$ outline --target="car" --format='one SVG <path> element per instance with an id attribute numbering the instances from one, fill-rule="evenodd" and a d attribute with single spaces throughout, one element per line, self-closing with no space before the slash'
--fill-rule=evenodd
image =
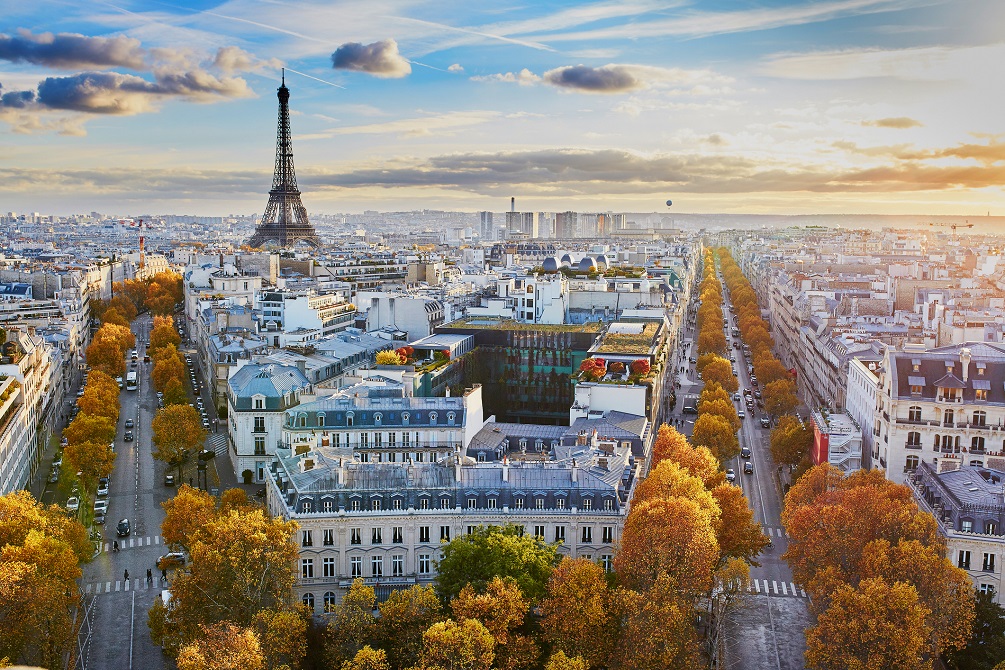
<path id="1" fill-rule="evenodd" d="M 50 483 L 58 483 L 59 477 L 59 473 L 58 468 L 57 470 L 53 470 L 50 475 L 48 481 Z"/>
<path id="2" fill-rule="evenodd" d="M 57 456 L 53 462 L 52 465 L 53 468 L 57 468 L 61 467 L 62 463 L 62 459 L 61 456 Z"/>
<path id="3" fill-rule="evenodd" d="M 95 524 L 103 525 L 106 520 L 106 512 L 103 510 L 97 510 L 94 515 L 93 520 Z"/>
<path id="4" fill-rule="evenodd" d="M 77 512 L 79 508 L 79 504 L 80 502 L 79 498 L 75 496 L 71 496 L 67 501 L 65 506 L 67 511 L 72 512 Z"/>
<path id="5" fill-rule="evenodd" d="M 136 361 L 138 357 L 138 353 L 136 349 L 132 349 L 130 353 L 130 357 L 132 361 Z"/>
<path id="6" fill-rule="evenodd" d="M 132 431 L 126 431 L 122 439 L 126 442 L 131 442 L 134 440 L 134 436 Z"/>
<path id="7" fill-rule="evenodd" d="M 172 474 L 165 474 L 164 481 L 164 485 L 171 487 L 175 485 L 175 476 Z"/>
<path id="8" fill-rule="evenodd" d="M 163 400 L 164 396 L 164 393 L 160 391 L 159 390 L 156 394 L 156 396 L 159 400 Z"/>
<path id="9" fill-rule="evenodd" d="M 108 500 L 105 498 L 100 498 L 94 501 L 94 510 L 96 514 L 99 511 L 106 513 L 108 508 Z"/>
<path id="10" fill-rule="evenodd" d="M 116 532 L 117 536 L 121 537 L 125 537 L 129 535 L 131 531 L 131 527 L 128 518 L 124 518 L 119 521 L 116 527 Z"/>
<path id="11" fill-rule="evenodd" d="M 177 567 L 185 565 L 187 560 L 185 554 L 182 552 L 171 552 L 160 556 L 157 561 L 158 568 L 162 569 L 166 569 L 170 567 Z"/>
<path id="12" fill-rule="evenodd" d="M 694 406 L 689 406 L 691 405 L 687 406 L 684 406 L 682 410 L 683 415 L 684 414 L 697 414 L 698 412 L 697 408 Z"/>
<path id="13" fill-rule="evenodd" d="M 746 474 L 752 474 L 753 472 L 753 465 L 751 461 L 745 461 L 743 467 L 743 472 Z"/>
<path id="14" fill-rule="evenodd" d="M 733 393 L 732 399 L 734 400 L 732 401 L 740 401 L 741 397 L 739 392 L 735 392 L 737 393 Z"/>
<path id="15" fill-rule="evenodd" d="M 120 390 L 124 388 L 124 382 L 123 378 L 120 376 L 115 378 L 117 379 L 115 380 L 118 385 L 120 389 Z"/>
<path id="16" fill-rule="evenodd" d="M 689 363 L 694 364 L 698 363 L 697 362 L 697 359 L 693 357 L 689 357 Z"/>
<path id="17" fill-rule="evenodd" d="M 85 393 L 85 390 L 82 388 L 76 392 L 76 397 L 80 398 L 81 396 L 82 398 Z"/>
<path id="18" fill-rule="evenodd" d="M 742 458 L 747 459 L 751 458 L 752 453 L 750 448 L 748 446 L 744 446 L 741 450 L 740 454 Z"/>
<path id="19" fill-rule="evenodd" d="M 762 394 L 760 390 L 758 389 L 757 388 L 754 392 L 754 397 L 758 399 L 760 399 L 762 398 Z"/>
<path id="20" fill-rule="evenodd" d="M 732 483 L 736 480 L 735 472 L 732 468 L 726 470 L 725 474 L 726 482 Z"/>
<path id="21" fill-rule="evenodd" d="M 145 354 L 143 357 L 143 362 L 148 363 L 151 361 L 150 355 L 149 354 Z"/>
<path id="22" fill-rule="evenodd" d="M 770 428 L 770 419 L 767 417 L 761 417 L 760 422 L 761 427 L 764 428 Z"/>
<path id="23" fill-rule="evenodd" d="M 746 414 L 743 410 L 739 410 L 737 414 L 738 417 L 741 421 L 745 419 Z"/>
<path id="24" fill-rule="evenodd" d="M 203 417 L 202 424 L 203 428 L 205 429 L 209 429 L 210 425 L 208 419 L 204 418 Z"/>
<path id="25" fill-rule="evenodd" d="M 134 420 L 132 419 L 127 419 L 125 422 L 125 427 L 126 429 L 130 429 L 134 428 Z"/>
<path id="26" fill-rule="evenodd" d="M 109 481 L 107 477 L 104 477 L 99 480 L 97 491 L 97 496 L 107 496 L 109 493 Z"/>

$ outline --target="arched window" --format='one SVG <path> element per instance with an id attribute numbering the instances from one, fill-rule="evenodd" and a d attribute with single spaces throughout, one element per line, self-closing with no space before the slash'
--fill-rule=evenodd
<path id="1" fill-rule="evenodd" d="M 935 451 L 939 451 L 940 445 L 940 437 L 937 433 L 934 437 L 934 444 L 933 446 Z"/>
<path id="2" fill-rule="evenodd" d="M 302 603 L 308 607 L 313 611 L 315 606 L 315 599 L 313 593 L 307 592 L 302 597 Z"/>
<path id="3" fill-rule="evenodd" d="M 987 413 L 982 410 L 978 410 L 973 412 L 972 419 L 972 424 L 976 426 L 985 426 L 987 419 Z"/>
<path id="4" fill-rule="evenodd" d="M 954 410 L 950 409 L 946 409 L 944 413 L 944 417 L 943 426 L 953 426 L 954 422 Z"/>
<path id="5" fill-rule="evenodd" d="M 351 428 L 354 424 L 354 416 L 353 412 L 347 412 L 346 417 L 346 425 Z"/>
<path id="6" fill-rule="evenodd" d="M 329 591 L 324 594 L 324 611 L 329 612 L 334 611 L 337 604 L 337 598 L 334 592 Z"/>
<path id="7" fill-rule="evenodd" d="M 539 439 L 538 438 L 535 442 L 534 448 L 536 452 L 541 452 L 543 447 L 543 440 Z"/>
<path id="8" fill-rule="evenodd" d="M 455 421 L 456 416 L 454 412 L 448 412 L 447 415 L 447 420 L 449 425 L 453 425 Z"/>
<path id="9" fill-rule="evenodd" d="M 429 415 L 429 422 L 431 425 L 436 423 L 437 421 L 438 416 L 436 412 L 430 412 Z"/>
<path id="10" fill-rule="evenodd" d="M 921 436 L 920 432 L 914 431 L 908 432 L 907 441 L 907 447 L 912 448 L 921 448 Z"/>
<path id="11" fill-rule="evenodd" d="M 906 462 L 905 469 L 910 471 L 914 470 L 918 467 L 920 460 L 918 456 L 914 455 L 907 456 Z"/>
<path id="12" fill-rule="evenodd" d="M 380 425 L 382 420 L 382 414 L 378 412 L 374 414 L 374 422 L 376 425 Z"/>
<path id="13" fill-rule="evenodd" d="M 997 522 L 988 520 L 990 521 L 985 521 L 984 528 L 984 532 L 987 534 L 993 535 L 997 534 Z"/>
<path id="14" fill-rule="evenodd" d="M 522 453 L 526 453 L 527 447 L 527 441 L 524 437 L 519 440 L 519 446 L 520 450 Z"/>
<path id="15" fill-rule="evenodd" d="M 324 427 L 326 424 L 326 415 L 320 411 L 317 415 L 317 427 Z"/>
<path id="16" fill-rule="evenodd" d="M 909 409 L 909 415 L 908 419 L 913 422 L 917 422 L 921 421 L 921 416 L 922 408 L 919 406 L 911 406 Z"/>
<path id="17" fill-rule="evenodd" d="M 299 427 L 306 427 L 307 423 L 307 417 L 306 413 L 300 413 L 298 416 L 298 423 Z"/>
<path id="18" fill-rule="evenodd" d="M 410 414 L 407 412 L 403 412 L 402 415 L 402 423 L 403 425 L 407 425 L 409 424 Z"/>
<path id="19" fill-rule="evenodd" d="M 982 436 L 976 436 L 972 438 L 971 447 L 971 452 L 983 452 L 985 448 L 985 438 Z"/>

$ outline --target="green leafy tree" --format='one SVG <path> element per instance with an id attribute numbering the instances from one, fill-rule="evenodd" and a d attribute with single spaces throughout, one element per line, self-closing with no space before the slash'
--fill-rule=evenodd
<path id="1" fill-rule="evenodd" d="M 478 527 L 470 534 L 459 537 L 443 546 L 440 560 L 437 565 L 436 590 L 442 601 L 448 602 L 457 596 L 468 583 L 479 593 L 484 592 L 487 585 L 494 577 L 511 577 L 515 579 L 521 590 L 532 602 L 536 602 L 545 595 L 547 582 L 558 559 L 557 546 L 530 535 L 522 534 L 516 526 L 508 525 L 504 527 Z"/>
<path id="2" fill-rule="evenodd" d="M 976 614 L 970 638 L 965 648 L 950 651 L 946 656 L 946 662 L 950 670 L 992 670 L 999 662 L 1005 662 L 1005 608 L 994 601 L 994 594 L 977 591 L 975 595 Z"/>

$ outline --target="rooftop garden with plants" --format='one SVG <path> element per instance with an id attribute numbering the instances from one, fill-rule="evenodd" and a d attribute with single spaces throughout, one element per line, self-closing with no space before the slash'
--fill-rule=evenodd
<path id="1" fill-rule="evenodd" d="M 603 337 L 602 342 L 596 350 L 598 353 L 621 354 L 648 354 L 655 343 L 655 339 L 659 331 L 660 323 L 645 323 L 640 333 L 606 333 Z"/>

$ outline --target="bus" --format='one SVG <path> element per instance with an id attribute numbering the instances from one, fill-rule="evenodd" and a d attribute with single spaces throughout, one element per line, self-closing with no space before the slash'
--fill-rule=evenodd
<path id="1" fill-rule="evenodd" d="M 131 371 L 127 373 L 126 384 L 126 390 L 133 391 L 137 390 L 137 371 Z"/>

